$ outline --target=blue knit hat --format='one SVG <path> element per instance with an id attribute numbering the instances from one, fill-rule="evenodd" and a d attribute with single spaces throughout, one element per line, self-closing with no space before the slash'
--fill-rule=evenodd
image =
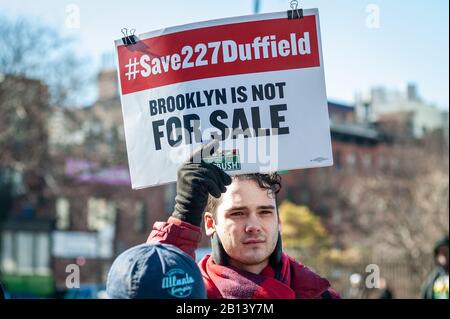
<path id="1" fill-rule="evenodd" d="M 144 299 L 148 298 L 159 299 L 187 298 L 200 299 L 206 298 L 206 292 L 201 273 L 195 261 L 188 255 L 175 246 L 167 244 L 155 243 L 153 244 L 143 244 L 130 248 L 117 257 L 110 269 L 107 280 L 107 293 L 110 298 L 117 299 Z"/>

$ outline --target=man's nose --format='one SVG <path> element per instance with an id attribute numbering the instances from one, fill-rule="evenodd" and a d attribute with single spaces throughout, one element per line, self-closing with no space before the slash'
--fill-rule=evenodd
<path id="1" fill-rule="evenodd" d="M 261 232 L 261 225 L 259 219 L 255 216 L 250 215 L 247 221 L 246 226 L 246 231 L 247 233 L 256 234 Z"/>

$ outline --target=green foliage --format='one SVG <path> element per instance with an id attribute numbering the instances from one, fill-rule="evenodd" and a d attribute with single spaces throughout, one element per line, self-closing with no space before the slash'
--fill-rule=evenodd
<path id="1" fill-rule="evenodd" d="M 38 297 L 44 298 L 53 296 L 55 288 L 54 280 L 51 275 L 19 275 L 3 274 L 1 279 L 7 290 L 12 293 L 30 293 Z"/>
<path id="2" fill-rule="evenodd" d="M 287 201 L 281 204 L 279 208 L 282 228 L 282 234 L 283 244 L 286 248 L 307 249 L 312 249 L 327 246 L 329 242 L 328 237 L 328 233 L 318 217 L 313 214 L 306 206 L 299 206 Z"/>
<path id="3" fill-rule="evenodd" d="M 332 247 L 333 240 L 323 225 L 319 217 L 314 214 L 308 207 L 296 205 L 290 202 L 283 202 L 279 207 L 282 226 L 282 232 L 283 246 L 292 256 L 308 265 L 321 269 L 326 269 L 331 265 L 339 266 L 352 265 L 359 262 L 362 257 L 361 251 L 355 247 L 342 250 Z"/>

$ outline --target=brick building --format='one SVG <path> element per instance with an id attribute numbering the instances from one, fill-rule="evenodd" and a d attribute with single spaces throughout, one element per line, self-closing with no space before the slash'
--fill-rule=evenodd
<path id="1" fill-rule="evenodd" d="M 0 168 L 0 184 L 2 191 L 0 202 L 0 279 L 15 297 L 53 296 L 56 290 L 65 289 L 69 265 L 78 265 L 80 272 L 80 285 L 105 283 L 107 272 L 115 256 L 127 248 L 145 241 L 155 220 L 166 220 L 174 200 L 173 187 L 159 187 L 132 191 L 126 155 L 121 108 L 115 85 L 115 72 L 103 74 L 99 77 L 100 92 L 98 101 L 93 106 L 85 108 L 58 108 L 50 109 L 41 84 L 37 81 L 14 79 L 14 83 L 8 78 L 0 82 L 0 102 L 3 110 L 11 108 L 15 110 L 25 107 L 24 113 L 10 112 L 10 114 L 32 114 L 8 121 L 17 125 L 11 127 L 13 145 L 4 147 L 12 154 L 1 153 L 5 157 Z M 15 93 L 9 87 L 13 84 L 20 91 Z M 24 130 L 14 133 L 13 128 Z M 21 165 L 15 165 L 13 160 L 17 161 Z M 20 93 L 21 88 L 28 94 Z M 13 163 L 7 167 L 3 163 Z"/>
<path id="2" fill-rule="evenodd" d="M 51 259 L 50 253 L 51 243 L 51 234 L 53 227 L 53 214 L 51 196 L 51 191 L 46 182 L 46 171 L 49 167 L 49 162 L 46 123 L 49 110 L 49 98 L 47 86 L 37 80 L 33 80 L 22 77 L 9 75 L 0 77 L 0 125 L 1 129 L 0 148 L 0 279 L 10 291 L 32 291 L 44 295 L 52 292 Z"/>
<path id="3" fill-rule="evenodd" d="M 174 187 L 169 185 L 132 191 L 127 159 L 121 107 L 117 89 L 117 79 L 115 71 L 100 73 L 98 77 L 98 100 L 93 106 L 81 109 L 57 109 L 50 120 L 50 151 L 58 169 L 53 171 L 57 175 L 58 193 L 55 197 L 55 211 L 56 223 L 54 238 L 58 239 L 53 251 L 53 269 L 57 288 L 64 288 L 67 275 L 65 267 L 69 264 L 80 264 L 81 284 L 97 284 L 105 282 L 107 273 L 114 258 L 129 247 L 145 242 L 154 222 L 158 220 L 166 220 L 174 204 Z M 72 244 L 79 239 L 79 245 Z"/>

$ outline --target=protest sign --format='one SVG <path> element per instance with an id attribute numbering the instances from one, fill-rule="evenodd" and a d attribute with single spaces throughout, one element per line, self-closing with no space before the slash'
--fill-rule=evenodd
<path id="1" fill-rule="evenodd" d="M 213 162 L 232 175 L 237 174 L 329 166 L 333 163 L 318 14 L 317 9 L 304 10 L 304 18 L 289 20 L 285 12 L 238 17 L 204 22 L 169 28 L 139 35 L 136 44 L 124 45 L 121 39 L 116 41 L 121 100 L 132 187 L 136 189 L 176 181 L 176 170 L 195 148 L 214 138 L 221 140 L 220 151 L 204 161 Z"/>

